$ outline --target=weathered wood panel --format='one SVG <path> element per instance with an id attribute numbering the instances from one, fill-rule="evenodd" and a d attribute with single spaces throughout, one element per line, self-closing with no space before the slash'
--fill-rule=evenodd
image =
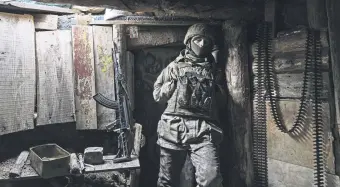
<path id="1" fill-rule="evenodd" d="M 278 74 L 276 75 L 278 87 L 278 96 L 284 98 L 300 98 L 303 84 L 303 73 L 298 73 L 290 74 L 286 73 L 288 74 Z M 328 72 L 324 72 L 323 75 L 323 88 L 321 94 L 321 98 L 328 98 L 329 96 L 330 91 L 329 76 Z"/>
<path id="2" fill-rule="evenodd" d="M 291 72 L 289 73 L 298 72 L 304 72 L 305 66 L 305 51 L 298 51 L 300 52 L 284 53 L 276 53 L 273 57 L 274 68 L 275 72 L 280 73 L 286 73 Z M 328 60 L 329 62 L 329 57 L 328 52 L 329 54 L 329 48 L 323 48 L 322 51 L 322 58 L 321 56 L 322 64 L 322 71 L 329 71 L 329 65 Z"/>
<path id="3" fill-rule="evenodd" d="M 85 15 L 75 14 L 75 24 L 78 25 L 89 25 L 90 21 L 92 21 L 92 16 L 90 15 Z"/>
<path id="4" fill-rule="evenodd" d="M 96 103 L 92 97 L 95 95 L 95 74 L 93 48 L 93 38 L 92 27 L 86 26 L 72 26 L 73 52 L 73 56 L 75 79 L 75 96 L 76 118 L 76 123 L 77 129 L 97 129 L 97 120 Z"/>
<path id="5" fill-rule="evenodd" d="M 336 156 L 336 172 L 340 177 L 340 130 L 339 132 L 340 126 L 340 83 L 339 85 L 340 77 L 340 39 L 339 35 L 340 31 L 340 12 L 337 7 L 340 7 L 340 1 L 336 0 L 326 0 L 326 8 L 328 19 L 328 31 L 330 43 L 330 53 L 332 64 L 331 62 L 332 77 L 334 88 L 334 92 L 332 100 L 333 100 L 334 104 L 332 108 L 332 115 L 334 118 L 331 123 L 334 123 L 333 130 L 333 135 L 335 139 L 334 144 L 335 148 L 334 153 Z"/>
<path id="6" fill-rule="evenodd" d="M 71 31 L 65 31 L 52 31 L 36 32 L 36 50 L 38 74 L 37 105 L 37 125 L 45 125 L 49 124 L 73 122 L 75 121 L 74 92 L 73 67 L 72 56 Z"/>
<path id="7" fill-rule="evenodd" d="M 57 30 L 58 20 L 58 15 L 40 14 L 34 14 L 34 21 L 35 29 L 38 30 Z"/>
<path id="8" fill-rule="evenodd" d="M 305 51 L 306 44 L 307 34 L 306 30 L 293 30 L 295 31 L 290 31 L 282 32 L 278 33 L 278 37 L 273 40 L 273 45 L 272 43 L 273 50 L 273 54 L 278 52 L 280 53 L 296 51 Z M 327 47 L 329 46 L 327 36 L 327 32 L 323 31 L 322 31 L 320 36 L 321 38 L 321 43 L 322 47 Z"/>
<path id="9" fill-rule="evenodd" d="M 34 128 L 34 111 L 36 83 L 35 47 L 34 38 L 34 27 L 33 16 L 29 15 L 19 15 L 3 13 L 0 13 L 0 62 L 1 66 L 0 71 L 0 104 L 1 108 L 0 113 L 0 135 L 26 130 Z"/>
<path id="10" fill-rule="evenodd" d="M 273 56 L 276 56 L 276 53 L 292 53 L 304 51 L 306 50 L 306 45 L 307 33 L 305 29 L 295 29 L 297 30 L 289 31 L 283 31 L 278 33 L 276 39 L 275 37 L 272 41 L 272 52 Z M 320 35 L 321 39 L 321 44 L 322 48 L 328 48 L 329 46 L 328 40 L 327 37 L 327 32 L 323 30 L 322 30 Z M 251 48 L 252 54 L 256 54 L 256 44 L 254 43 Z"/>
<path id="11" fill-rule="evenodd" d="M 93 26 L 94 47 L 95 69 L 96 89 L 96 93 L 101 93 L 107 97 L 111 99 L 115 100 L 115 83 L 113 62 L 112 55 L 112 27 Z M 115 110 L 109 109 L 97 104 L 97 117 L 98 129 L 105 129 L 105 126 L 113 122 L 116 117 Z"/>
<path id="12" fill-rule="evenodd" d="M 127 60 L 126 61 L 126 73 L 127 87 L 129 94 L 129 96 L 131 104 L 131 110 L 134 110 L 134 86 L 135 88 L 134 81 L 134 65 L 135 63 L 134 58 L 134 54 L 132 52 L 128 51 L 127 50 L 126 56 Z"/>
<path id="13" fill-rule="evenodd" d="M 269 102 L 267 102 L 267 120 L 268 130 L 267 128 L 268 136 L 268 157 L 271 158 L 302 166 L 307 167 L 313 169 L 313 161 L 314 157 L 313 150 L 313 133 L 312 110 L 311 105 L 308 109 L 308 114 L 307 118 L 306 123 L 301 133 L 296 136 L 292 136 L 283 133 L 277 128 L 275 123 L 270 112 Z M 331 132 L 330 115 L 329 104 L 325 102 L 322 104 L 323 114 L 324 129 L 325 147 L 325 156 L 326 160 L 325 164 L 327 172 L 331 173 L 335 173 L 334 165 L 333 144 L 332 146 L 333 138 Z M 283 122 L 289 129 L 295 121 L 297 115 L 300 102 L 299 100 L 282 100 L 278 102 L 280 107 L 279 109 L 282 115 Z"/>
<path id="14" fill-rule="evenodd" d="M 274 66 L 274 71 L 277 73 L 300 73 L 304 72 L 305 66 L 305 51 L 298 51 L 294 52 L 280 53 L 275 53 L 272 57 L 272 62 Z M 329 58 L 329 48 L 323 48 L 322 50 L 322 54 L 321 58 L 322 62 L 321 70 L 324 71 L 329 71 L 329 62 L 328 64 Z M 255 70 L 256 66 L 253 66 L 253 74 L 257 76 L 257 72 Z M 253 58 L 254 60 L 254 55 Z"/>
<path id="15" fill-rule="evenodd" d="M 254 176 L 252 158 L 252 126 L 251 105 L 249 87 L 250 87 L 248 69 L 248 59 L 246 27 L 242 25 L 237 25 L 231 22 L 224 22 L 222 27 L 224 32 L 224 38 L 227 50 L 225 53 L 230 55 L 227 58 L 225 71 L 228 93 L 228 111 L 227 115 L 229 120 L 228 123 L 232 136 L 231 138 L 233 146 L 230 152 L 233 154 L 231 164 L 234 172 L 230 175 L 230 186 L 250 187 L 254 186 L 253 181 Z"/>
<path id="16" fill-rule="evenodd" d="M 136 38 L 128 38 L 127 41 L 127 47 L 129 50 L 139 48 L 152 47 L 170 44 L 183 44 L 184 39 L 187 29 L 187 27 L 177 27 L 173 28 L 161 27 L 151 27 L 145 26 L 143 27 L 138 27 L 138 37 Z"/>

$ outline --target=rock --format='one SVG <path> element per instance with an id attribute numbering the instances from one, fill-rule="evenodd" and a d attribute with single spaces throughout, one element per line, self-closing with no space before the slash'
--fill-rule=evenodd
<path id="1" fill-rule="evenodd" d="M 84 154 L 84 162 L 88 164 L 102 164 L 103 162 L 103 148 L 101 147 L 89 147 L 85 149 Z"/>

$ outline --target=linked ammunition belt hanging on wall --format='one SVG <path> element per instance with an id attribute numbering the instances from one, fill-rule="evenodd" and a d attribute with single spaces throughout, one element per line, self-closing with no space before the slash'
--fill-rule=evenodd
<path id="1" fill-rule="evenodd" d="M 302 133 L 305 122 L 308 115 L 308 106 L 312 105 L 313 113 L 313 132 L 314 154 L 315 185 L 318 187 L 323 187 L 325 186 L 323 149 L 324 150 L 322 111 L 322 104 L 320 99 L 323 86 L 321 67 L 321 52 L 320 31 L 308 30 L 306 42 L 305 66 L 302 90 L 299 109 L 294 123 L 290 129 L 285 126 L 280 115 L 279 110 L 276 79 L 273 62 L 271 61 L 272 57 L 271 53 L 272 35 L 270 23 L 263 23 L 258 26 L 256 38 L 256 47 L 255 58 L 253 68 L 255 74 L 254 81 L 254 126 L 253 130 L 254 166 L 255 183 L 257 187 L 268 187 L 268 181 L 267 148 L 267 120 L 266 99 L 269 100 L 271 114 L 274 120 L 276 125 L 281 132 L 289 134 L 293 137 Z"/>

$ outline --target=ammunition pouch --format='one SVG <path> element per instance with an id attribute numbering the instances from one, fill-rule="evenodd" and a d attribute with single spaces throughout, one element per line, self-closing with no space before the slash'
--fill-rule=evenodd
<path id="1" fill-rule="evenodd" d="M 186 72 L 185 75 L 178 78 L 177 86 L 178 90 L 178 96 L 177 100 L 179 107 L 179 108 L 192 110 L 196 110 L 202 112 L 208 112 L 211 110 L 212 100 L 213 84 L 213 80 L 207 77 L 205 77 L 194 72 Z"/>

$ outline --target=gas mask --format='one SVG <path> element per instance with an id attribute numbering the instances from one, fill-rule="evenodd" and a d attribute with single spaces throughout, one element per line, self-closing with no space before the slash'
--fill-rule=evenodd
<path id="1" fill-rule="evenodd" d="M 212 46 L 212 42 L 209 38 L 201 36 L 196 36 L 192 38 L 190 42 L 190 47 L 192 51 L 193 52 L 194 52 L 196 56 L 201 57 L 205 57 L 210 53 L 211 53 L 213 45 Z"/>

